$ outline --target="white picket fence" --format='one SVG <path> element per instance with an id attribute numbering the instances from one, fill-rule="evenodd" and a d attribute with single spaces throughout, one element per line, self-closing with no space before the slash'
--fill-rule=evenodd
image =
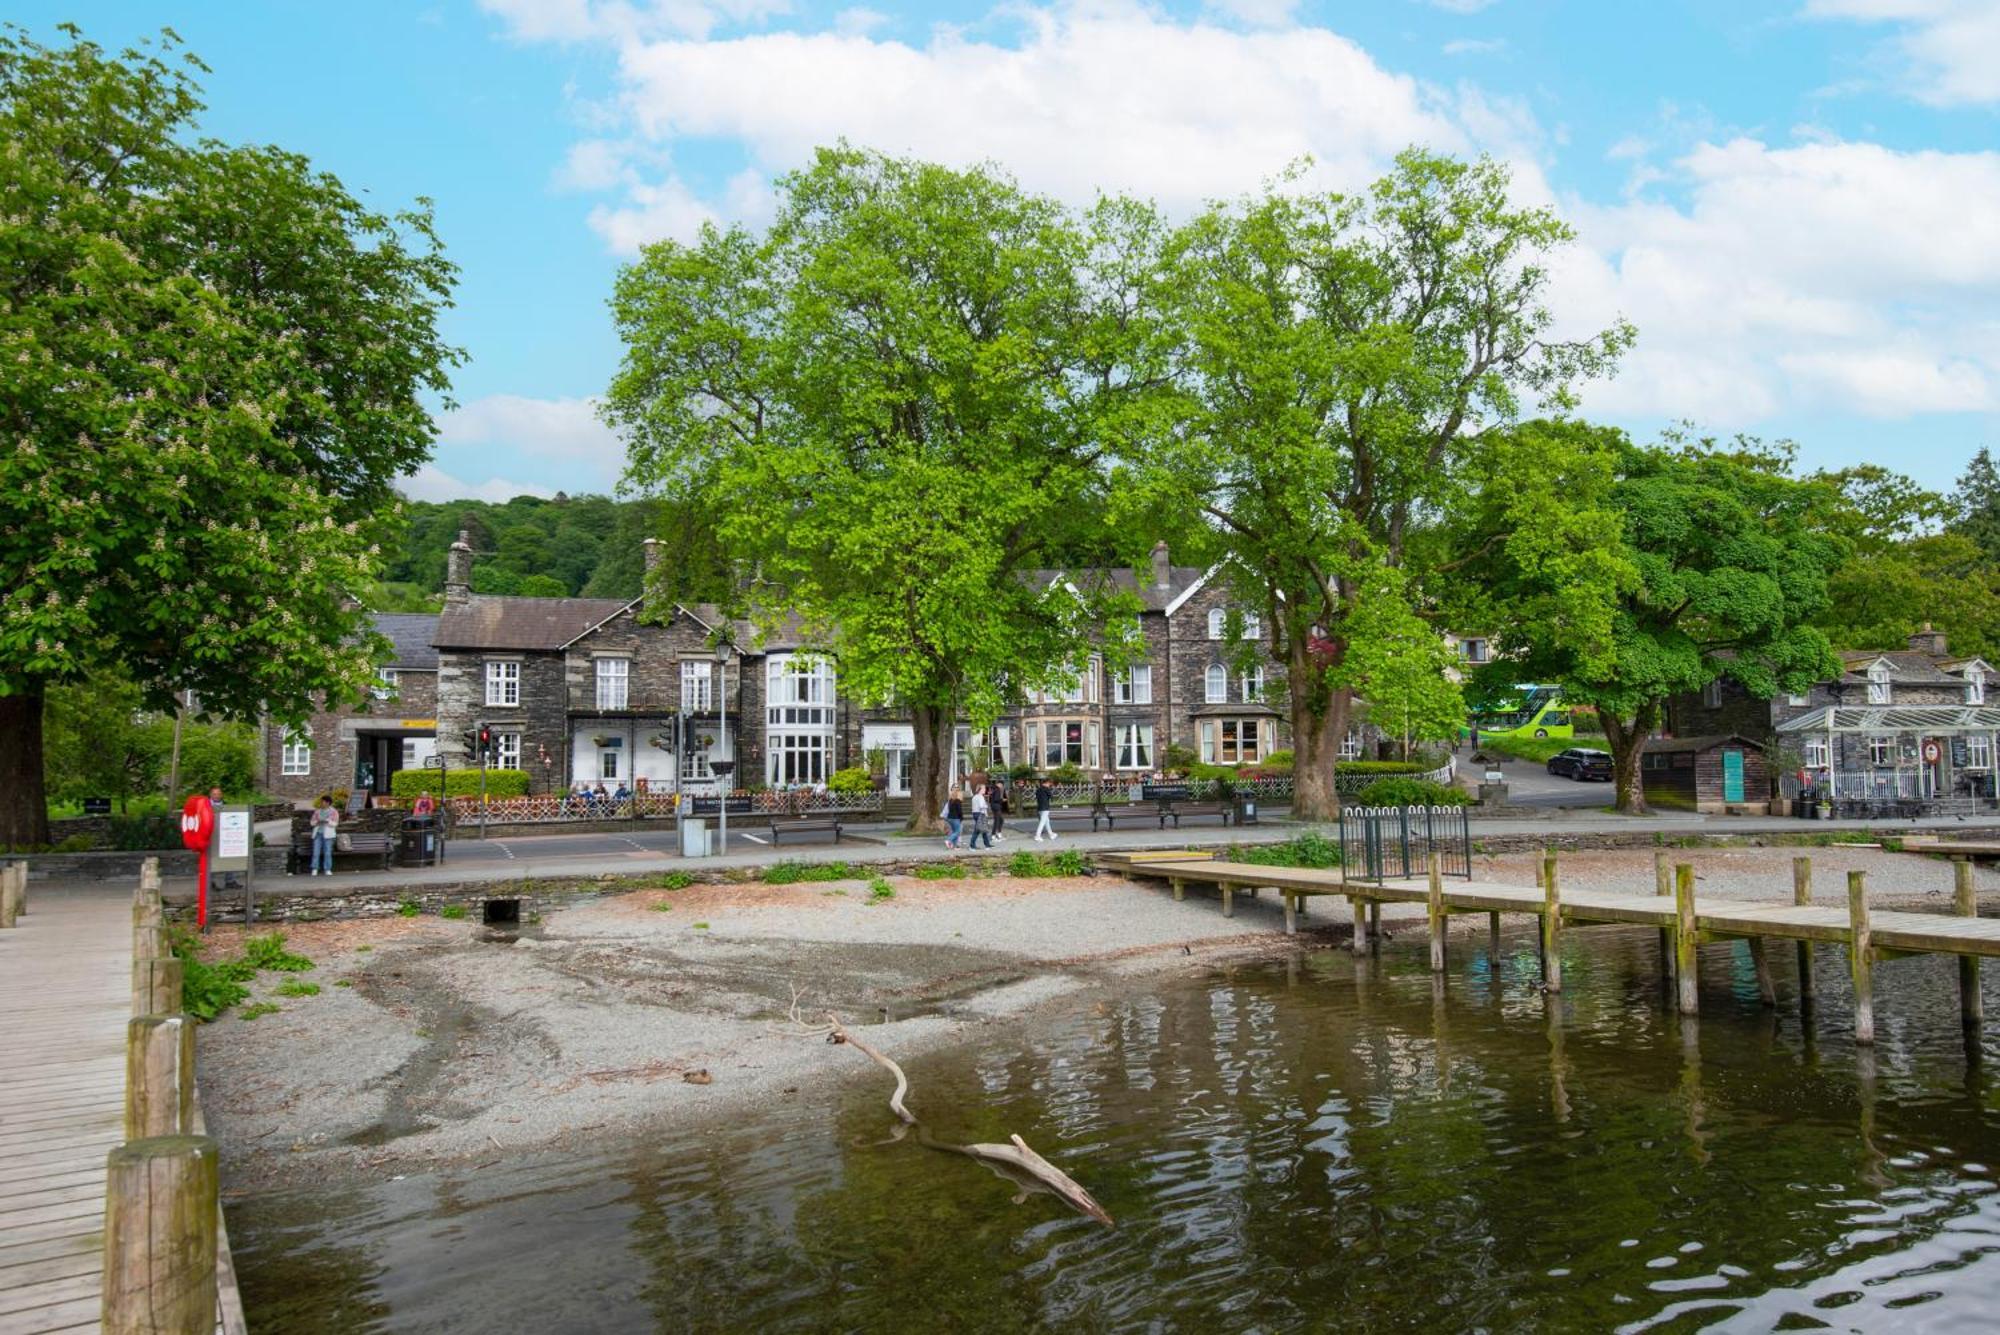
<path id="1" fill-rule="evenodd" d="M 535 795 L 486 800 L 483 806 L 484 819 L 490 824 L 558 824 L 621 819 L 670 818 L 688 801 L 713 794 L 646 793 L 617 800 L 572 794 Z M 842 813 L 866 819 L 880 814 L 883 799 L 879 793 L 847 794 L 819 790 L 800 789 L 794 790 L 766 790 L 735 795 L 750 798 L 752 812 L 763 814 L 797 814 Z M 456 823 L 477 822 L 482 816 L 482 801 L 475 795 L 447 799 Z"/>

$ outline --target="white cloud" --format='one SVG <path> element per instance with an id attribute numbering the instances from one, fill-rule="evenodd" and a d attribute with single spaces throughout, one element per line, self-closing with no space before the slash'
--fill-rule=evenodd
<path id="1" fill-rule="evenodd" d="M 1426 0 L 1432 7 L 1458 14 L 1471 14 L 1479 12 L 1494 5 L 1499 0 Z"/>
<path id="2" fill-rule="evenodd" d="M 844 35 L 855 36 L 865 35 L 885 25 L 890 21 L 886 14 L 866 7 L 856 6 L 841 11 L 835 16 L 834 30 Z"/>
<path id="3" fill-rule="evenodd" d="M 719 28 L 760 23 L 790 12 L 790 0 L 478 0 L 481 9 L 504 20 L 511 36 L 525 42 L 552 40 L 570 42 L 604 38 L 630 40 L 664 33 L 695 39 L 705 38 Z"/>
<path id="4" fill-rule="evenodd" d="M 1608 208 L 1567 201 L 1585 244 L 1565 257 L 1557 271 L 1558 311 L 1578 331 L 1623 312 L 1639 327 L 1639 343 L 1619 378 L 1585 393 L 1592 410 L 1629 415 L 1691 417 L 1721 426 L 1748 426 L 1776 414 L 1829 409 L 1878 417 L 1994 409 L 2000 376 L 2000 342 L 1989 313 L 2000 300 L 2000 153 L 1901 152 L 1866 143 L 1805 143 L 1783 148 L 1742 139 L 1701 145 L 1673 165 L 1668 177 L 1687 194 L 1684 208 L 1641 199 Z"/>
<path id="5" fill-rule="evenodd" d="M 553 494 L 550 489 L 535 484 L 517 483 L 500 478 L 492 478 L 476 484 L 466 482 L 427 462 L 398 483 L 399 489 L 409 500 L 433 502 L 472 499 L 501 503 L 520 495 L 547 497 Z"/>
<path id="6" fill-rule="evenodd" d="M 1456 39 L 1445 43 L 1441 49 L 1443 54 L 1452 56 L 1461 55 L 1496 54 L 1506 50 L 1508 45 L 1505 39 Z"/>
<path id="7" fill-rule="evenodd" d="M 1804 12 L 1810 18 L 1896 24 L 1903 30 L 1885 48 L 1894 75 L 1909 96 L 1932 105 L 1974 104 L 2000 102 L 2000 5 L 1991 0 L 1808 0 Z"/>
<path id="8" fill-rule="evenodd" d="M 617 435 L 597 418 L 595 400 L 584 398 L 540 399 L 508 394 L 497 394 L 474 400 L 440 416 L 438 444 L 457 453 L 509 451 L 526 458 L 561 464 L 563 477 L 576 479 L 570 490 L 604 490 L 614 484 L 622 468 L 624 452 Z"/>
<path id="9" fill-rule="evenodd" d="M 1259 27 L 1286 27 L 1294 23 L 1300 0 L 1205 0 L 1204 11 L 1217 17 Z"/>

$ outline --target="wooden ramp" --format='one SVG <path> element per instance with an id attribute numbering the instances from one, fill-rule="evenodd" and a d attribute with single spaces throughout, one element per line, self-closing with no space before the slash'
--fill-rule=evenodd
<path id="1" fill-rule="evenodd" d="M 0 1335 L 99 1328 L 106 1156 L 122 1139 L 127 1020 L 131 1012 L 131 912 L 127 896 L 116 891 L 37 891 L 28 913 L 0 937 L 0 1133 Z"/>

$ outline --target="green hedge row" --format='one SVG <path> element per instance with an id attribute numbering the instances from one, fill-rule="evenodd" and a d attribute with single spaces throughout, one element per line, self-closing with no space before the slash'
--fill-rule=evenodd
<path id="1" fill-rule="evenodd" d="M 438 772 L 434 769 L 422 768 L 400 770 L 392 776 L 392 795 L 400 799 L 414 799 L 426 790 L 434 796 L 477 796 L 481 790 L 480 770 L 474 767 L 447 771 L 443 794 L 439 790 Z M 529 776 L 524 770 L 490 769 L 485 772 L 485 793 L 490 798 L 506 798 L 528 795 Z"/>

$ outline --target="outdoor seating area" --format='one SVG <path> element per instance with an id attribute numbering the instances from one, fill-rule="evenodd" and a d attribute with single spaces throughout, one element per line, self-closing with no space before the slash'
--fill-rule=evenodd
<path id="1" fill-rule="evenodd" d="M 1929 816 L 1982 814 L 1996 811 L 1994 759 L 2000 743 L 2000 708 L 1946 705 L 1891 705 L 1879 707 L 1826 706 L 1777 724 L 1778 738 L 1799 762 L 1795 771 L 1784 774 L 1782 785 L 1807 815 L 1843 819 L 1911 819 Z"/>

